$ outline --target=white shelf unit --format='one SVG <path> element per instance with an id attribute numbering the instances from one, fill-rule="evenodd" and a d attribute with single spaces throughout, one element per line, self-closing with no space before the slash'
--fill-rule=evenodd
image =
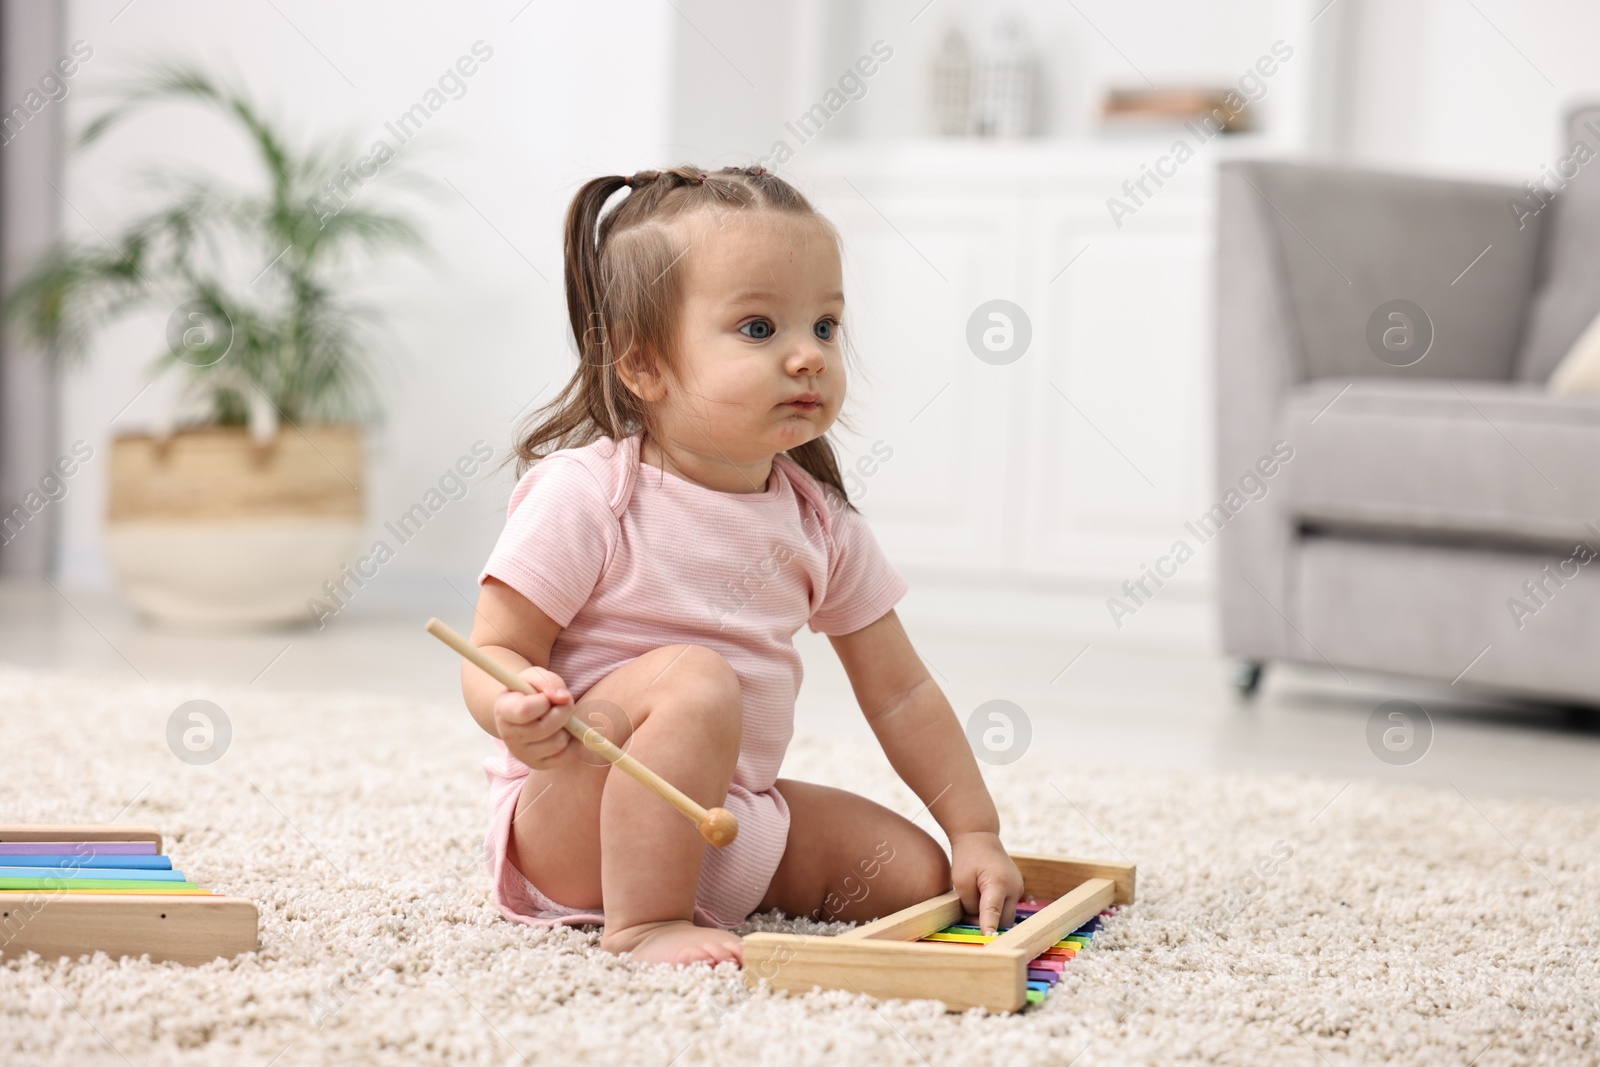
<path id="1" fill-rule="evenodd" d="M 879 440 L 894 452 L 864 484 L 858 502 L 896 563 L 919 570 L 1103 584 L 1138 575 L 1206 504 L 1210 486 L 1211 392 L 1209 368 L 1212 167 L 1198 163 L 1116 228 L 1104 201 L 1149 158 L 1150 142 L 1089 148 L 1032 145 L 983 155 L 952 145 L 903 145 L 883 151 L 823 149 L 798 160 L 788 172 L 843 233 L 851 335 L 867 372 L 850 387 L 859 434 L 839 434 L 850 453 L 865 454 Z M 992 299 L 1008 299 L 1023 308 L 1033 326 L 1030 347 L 1015 363 L 997 366 L 978 359 L 967 345 L 967 321 L 974 309 Z M 1178 585 L 1204 579 L 1204 566 L 1182 570 Z"/>
<path id="2" fill-rule="evenodd" d="M 718 165 L 763 157 L 782 139 L 795 153 L 779 166 L 843 232 L 851 334 L 867 373 L 850 386 L 855 435 L 836 427 L 846 466 L 881 441 L 894 455 L 861 481 L 858 501 L 896 565 L 923 576 L 1110 595 L 1165 553 L 1214 499 L 1212 352 L 1214 172 L 1224 158 L 1302 153 L 1321 120 L 1314 105 L 1337 80 L 1340 12 L 1320 13 L 1324 0 L 1247 0 L 1224 11 L 1168 0 L 1138 8 L 1087 0 L 1069 7 L 1028 0 L 1013 6 L 1034 26 L 1042 63 L 1044 136 L 1006 141 L 929 136 L 929 64 L 951 20 L 979 32 L 993 12 L 962 2 L 929 9 L 882 0 L 805 0 L 761 16 L 725 0 L 686 0 L 686 16 L 717 31 L 715 53 L 702 34 L 682 34 L 676 138 Z M 1295 57 L 1277 66 L 1257 107 L 1258 132 L 1202 138 L 1182 128 L 1094 133 L 1099 96 L 1111 86 L 1231 84 L 1278 40 L 1290 41 Z M 967 320 L 980 303 L 1008 299 L 1026 310 L 1034 332 L 1030 348 L 1016 363 L 994 367 L 966 346 Z M 879 39 L 896 51 L 818 134 L 799 143 L 789 120 L 804 113 Z M 1166 155 L 1181 136 L 1195 153 L 1117 225 L 1106 204 Z M 1167 586 L 1199 593 L 1209 585 L 1213 560 L 1204 545 Z M 735 58 L 770 56 L 755 78 L 734 71 Z M 792 44 L 775 53 L 763 47 L 776 38 Z"/>

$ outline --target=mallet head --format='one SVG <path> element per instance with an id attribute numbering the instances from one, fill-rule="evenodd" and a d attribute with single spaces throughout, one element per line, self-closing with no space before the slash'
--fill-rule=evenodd
<path id="1" fill-rule="evenodd" d="M 715 807 L 707 810 L 706 818 L 699 824 L 698 828 L 703 837 L 714 847 L 721 848 L 732 842 L 737 836 L 738 826 L 735 816 L 723 808 Z"/>

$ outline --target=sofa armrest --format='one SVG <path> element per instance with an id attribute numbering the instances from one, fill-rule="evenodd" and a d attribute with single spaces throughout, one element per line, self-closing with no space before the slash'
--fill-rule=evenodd
<path id="1" fill-rule="evenodd" d="M 1306 377 L 1305 362 L 1284 275 L 1277 238 L 1265 214 L 1269 209 L 1256 190 L 1260 180 L 1252 164 L 1224 163 L 1219 170 L 1215 278 L 1215 366 L 1217 495 L 1219 499 L 1261 455 L 1271 451 L 1278 414 L 1291 387 Z M 1286 608 L 1286 555 L 1289 549 L 1289 530 L 1274 495 L 1270 495 L 1234 517 L 1220 533 L 1217 589 L 1224 649 L 1230 655 L 1261 662 L 1287 659 L 1286 626 L 1276 610 Z"/>
<path id="2" fill-rule="evenodd" d="M 1510 201 L 1523 191 L 1511 187 L 1278 162 L 1236 161 L 1221 166 L 1218 181 L 1216 370 L 1218 498 L 1271 451 L 1288 390 L 1306 380 L 1388 376 L 1507 380 L 1530 302 L 1544 218 L 1511 211 Z M 1278 494 L 1271 494 L 1229 519 L 1219 550 L 1218 587 L 1224 647 L 1232 655 L 1255 660 L 1316 658 L 1293 633 L 1295 530 Z M 1387 321 L 1377 310 L 1391 300 L 1408 300 L 1424 309 L 1432 339 L 1420 361 L 1402 367 L 1380 358 L 1368 340 L 1369 321 Z"/>

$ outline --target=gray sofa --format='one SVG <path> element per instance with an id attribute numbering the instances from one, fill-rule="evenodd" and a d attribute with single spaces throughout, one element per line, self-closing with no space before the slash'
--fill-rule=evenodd
<path id="1" fill-rule="evenodd" d="M 1556 175 L 1576 173 L 1550 196 L 1515 187 L 1276 162 L 1232 162 L 1220 168 L 1216 352 L 1219 502 L 1253 470 L 1262 495 L 1233 494 L 1219 540 L 1219 595 L 1224 649 L 1241 663 L 1240 687 L 1252 690 L 1264 664 L 1292 663 L 1433 679 L 1570 704 L 1600 705 L 1600 537 L 1600 397 L 1552 396 L 1543 383 L 1600 307 L 1600 105 L 1571 112 Z M 1581 140 L 1595 152 L 1592 160 L 1570 150 Z"/>

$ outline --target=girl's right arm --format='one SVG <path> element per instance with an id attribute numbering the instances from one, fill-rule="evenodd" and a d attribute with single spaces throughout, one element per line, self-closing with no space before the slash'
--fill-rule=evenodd
<path id="1" fill-rule="evenodd" d="M 513 755 L 534 770 L 549 769 L 573 758 L 578 743 L 562 728 L 574 702 L 562 679 L 547 668 L 551 648 L 561 627 L 539 607 L 491 575 L 483 581 L 470 639 L 491 657 L 526 679 L 535 690 L 534 696 L 511 691 L 465 659 L 462 665 L 462 691 L 469 711 L 484 731 L 504 741 Z"/>

